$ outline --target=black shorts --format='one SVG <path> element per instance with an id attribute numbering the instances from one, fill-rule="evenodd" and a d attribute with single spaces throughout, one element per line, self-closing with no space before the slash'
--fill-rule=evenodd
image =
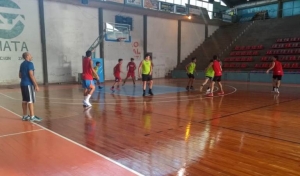
<path id="1" fill-rule="evenodd" d="M 142 81 L 151 81 L 152 79 L 152 75 L 146 74 L 142 74 Z"/>
<path id="2" fill-rule="evenodd" d="M 282 75 L 273 75 L 273 79 L 280 80 L 282 79 Z"/>
<path id="3" fill-rule="evenodd" d="M 195 74 L 187 73 L 188 78 L 190 78 L 194 79 L 195 78 L 194 75 Z"/>
<path id="4" fill-rule="evenodd" d="M 213 78 L 213 77 L 208 76 L 204 76 L 210 80 L 214 79 Z"/>
<path id="5" fill-rule="evenodd" d="M 30 85 L 26 86 L 21 86 L 22 100 L 24 102 L 30 103 L 34 103 L 35 101 L 35 92 L 34 87 L 33 85 Z"/>
<path id="6" fill-rule="evenodd" d="M 221 82 L 221 76 L 214 76 L 213 78 L 213 82 Z"/>

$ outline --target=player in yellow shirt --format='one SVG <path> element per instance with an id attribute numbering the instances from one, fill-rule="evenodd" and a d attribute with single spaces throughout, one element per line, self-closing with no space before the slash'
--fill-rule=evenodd
<path id="1" fill-rule="evenodd" d="M 201 86 L 200 87 L 200 92 L 202 92 L 204 85 L 206 85 L 209 80 L 210 82 L 209 86 L 210 85 L 212 80 L 214 76 L 214 71 L 211 65 L 212 64 L 209 64 L 207 68 L 205 70 L 205 80 Z M 208 85 L 207 92 L 210 92 L 210 88 Z M 210 63 L 212 63 L 213 61 L 214 60 L 210 60 Z"/>
<path id="2" fill-rule="evenodd" d="M 188 90 L 189 92 L 190 89 L 193 90 L 193 86 L 194 80 L 195 78 L 194 73 L 196 73 L 196 57 L 193 57 L 192 60 L 193 61 L 189 63 L 186 67 L 187 74 L 189 79 L 188 84 L 186 88 L 186 90 Z"/>
<path id="3" fill-rule="evenodd" d="M 96 62 L 96 66 L 94 68 L 95 72 L 95 73 L 93 72 L 93 80 L 96 81 L 96 85 L 97 84 L 99 89 L 101 89 L 103 88 L 99 85 L 101 84 L 100 81 L 100 76 L 98 80 L 98 76 L 95 74 L 96 72 L 97 74 L 100 66 L 100 62 Z"/>

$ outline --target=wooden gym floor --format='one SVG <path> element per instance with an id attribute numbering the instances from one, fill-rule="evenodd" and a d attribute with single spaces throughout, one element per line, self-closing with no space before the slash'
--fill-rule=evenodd
<path id="1" fill-rule="evenodd" d="M 19 88 L 0 89 L 0 175 L 80 175 L 95 176 L 104 175 L 193 175 L 197 176 L 220 175 L 295 176 L 300 174 L 300 92 L 299 87 L 291 85 L 283 85 L 280 91 L 280 95 L 271 93 L 270 84 L 263 84 L 228 82 L 224 82 L 225 96 L 207 98 L 197 90 L 189 92 L 184 91 L 186 80 L 162 80 L 155 80 L 155 85 L 153 91 L 156 95 L 152 97 L 141 97 L 141 86 L 133 87 L 130 81 L 119 91 L 111 93 L 109 89 L 111 82 L 106 83 L 105 89 L 95 92 L 91 99 L 93 108 L 85 110 L 82 106 L 82 91 L 80 85 L 52 85 L 42 88 L 37 94 L 37 102 L 35 106 L 36 115 L 45 119 L 38 124 L 21 121 L 21 96 Z M 195 88 L 199 90 L 200 80 L 196 80 Z"/>

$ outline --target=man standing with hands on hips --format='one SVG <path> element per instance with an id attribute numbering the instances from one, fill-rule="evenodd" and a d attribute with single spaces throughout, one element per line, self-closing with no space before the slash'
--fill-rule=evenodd
<path id="1" fill-rule="evenodd" d="M 34 64 L 30 61 L 32 61 L 32 57 L 30 53 L 26 52 L 22 54 L 22 56 L 24 60 L 20 66 L 19 75 L 20 80 L 21 78 L 20 88 L 21 86 L 22 99 L 22 103 L 23 115 L 22 120 L 25 121 L 29 120 L 34 122 L 35 121 L 40 122 L 42 119 L 36 116 L 35 117 L 34 111 L 35 95 L 35 91 L 39 91 L 39 88 L 34 75 Z M 29 110 L 29 116 L 27 113 L 27 107 Z"/>

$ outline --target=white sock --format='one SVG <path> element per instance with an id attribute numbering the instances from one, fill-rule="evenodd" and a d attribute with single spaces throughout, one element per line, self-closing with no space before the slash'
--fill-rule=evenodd
<path id="1" fill-rule="evenodd" d="M 85 101 L 88 102 L 89 102 L 89 100 L 91 96 L 89 93 L 85 98 Z"/>
<path id="2" fill-rule="evenodd" d="M 31 120 L 32 119 L 36 116 L 31 116 Z"/>

